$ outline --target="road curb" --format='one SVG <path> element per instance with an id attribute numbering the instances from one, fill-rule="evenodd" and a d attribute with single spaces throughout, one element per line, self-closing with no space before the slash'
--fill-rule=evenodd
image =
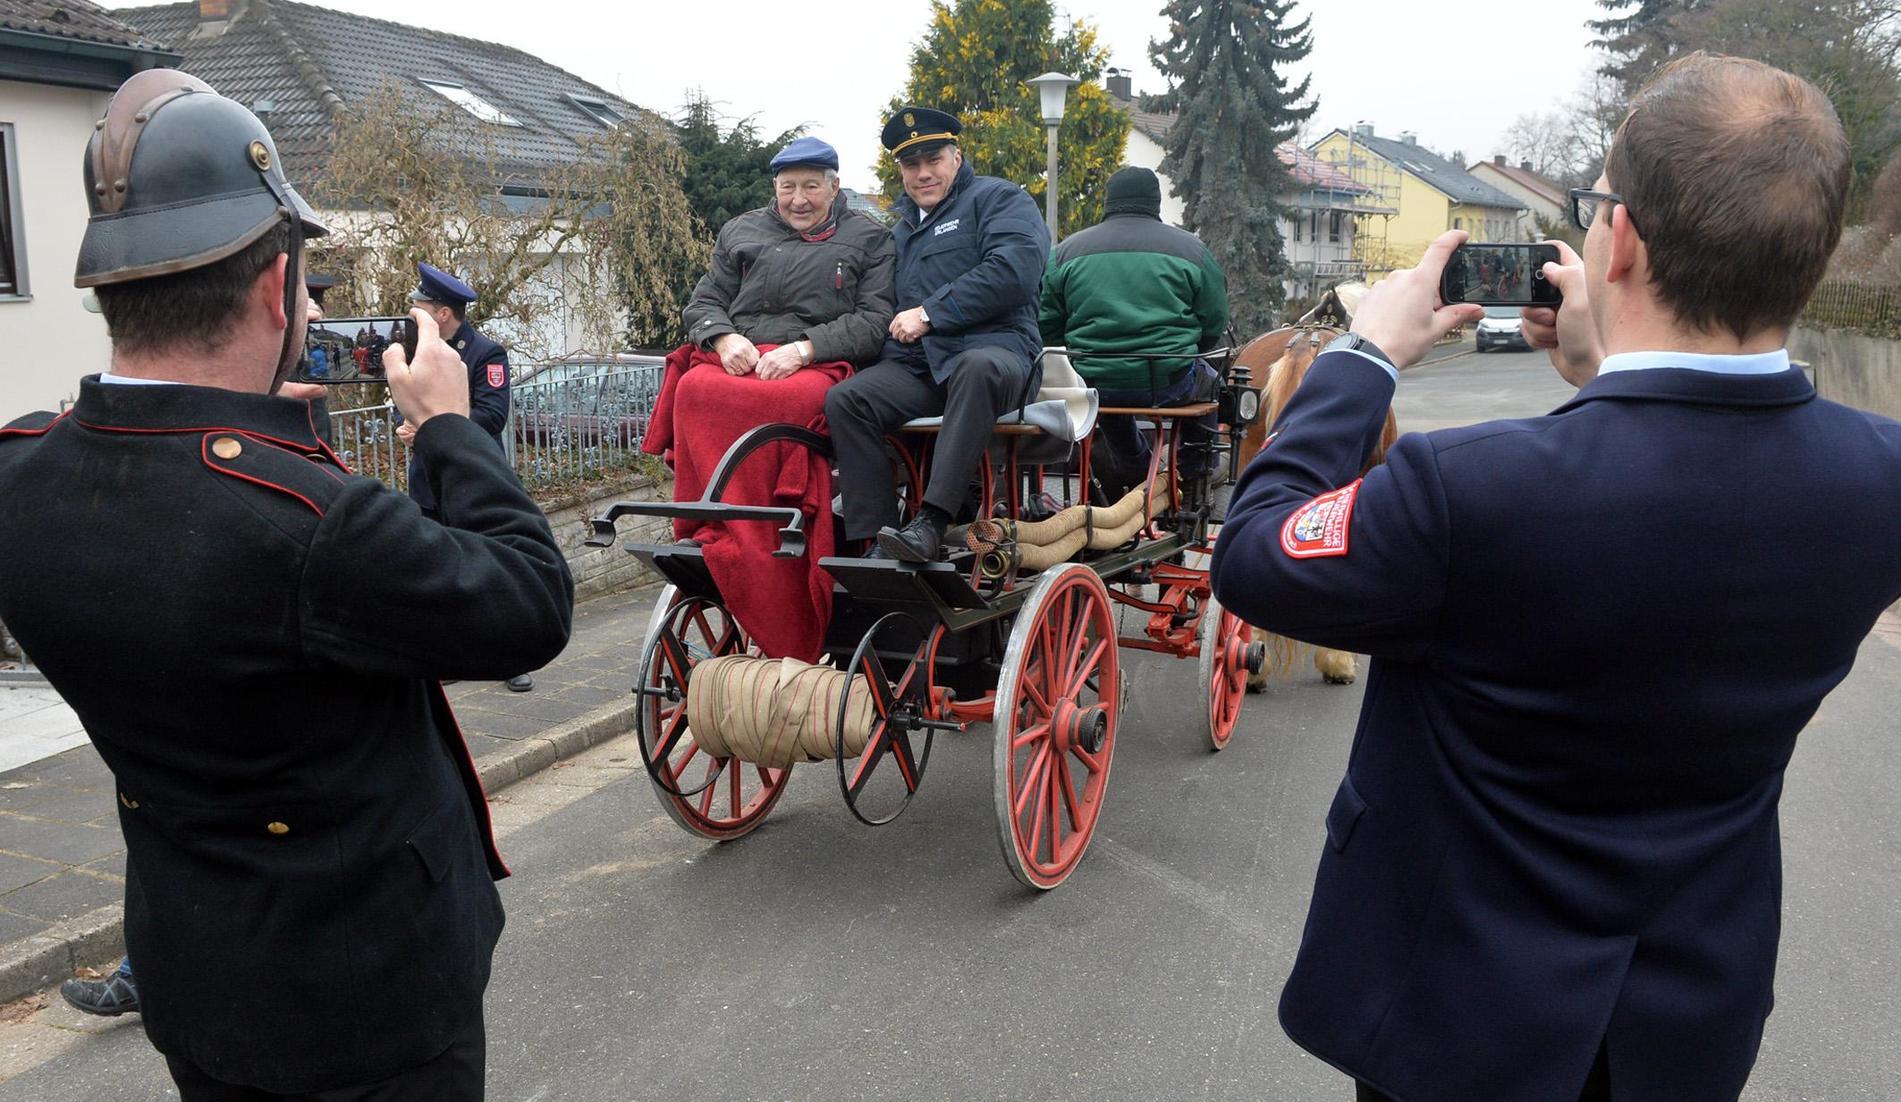
<path id="1" fill-rule="evenodd" d="M 124 953 L 123 904 L 114 903 L 54 926 L 45 932 L 8 945 L 0 956 L 0 1005 L 24 998 L 72 976 L 79 966 L 106 964 Z M 526 739 L 509 751 L 488 755 L 476 764 L 485 792 L 491 797 L 512 785 L 631 729 L 636 702 L 628 699 L 606 705 Z"/>

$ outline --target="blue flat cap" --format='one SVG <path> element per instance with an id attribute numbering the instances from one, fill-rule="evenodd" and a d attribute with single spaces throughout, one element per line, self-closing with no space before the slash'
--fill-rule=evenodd
<path id="1" fill-rule="evenodd" d="M 795 139 L 770 160 L 770 169 L 774 174 L 787 167 L 808 166 L 836 171 L 839 166 L 839 159 L 836 151 L 831 145 L 820 139 L 808 136 Z"/>
<path id="2" fill-rule="evenodd" d="M 465 282 L 453 275 L 425 262 L 419 262 L 417 266 L 419 277 L 419 286 L 411 296 L 412 301 L 429 301 L 446 305 L 467 304 L 475 300 L 476 292 Z"/>

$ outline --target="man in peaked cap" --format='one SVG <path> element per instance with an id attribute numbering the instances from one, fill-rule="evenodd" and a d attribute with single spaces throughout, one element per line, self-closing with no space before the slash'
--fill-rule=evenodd
<path id="1" fill-rule="evenodd" d="M 471 420 L 465 366 L 421 309 L 415 362 L 390 349 L 387 380 L 437 488 L 439 522 L 378 481 L 352 476 L 316 434 L 311 401 L 284 385 L 306 328 L 301 241 L 325 229 L 285 178 L 269 134 L 253 114 L 186 73 L 158 68 L 134 76 L 116 92 L 84 155 L 89 219 L 75 282 L 95 291 L 113 346 L 110 370 L 84 378 L 70 412 L 31 414 L 0 430 L 0 616 L 76 712 L 112 774 L 127 851 L 124 938 L 137 966 L 137 1009 L 186 1101 L 285 1097 L 480 1099 L 486 1041 L 480 1008 L 504 914 L 492 880 L 507 874 L 489 831 L 486 801 L 438 679 L 502 677 L 547 661 L 567 642 L 573 583 L 556 540 L 488 435 Z"/>
<path id="2" fill-rule="evenodd" d="M 993 434 L 996 419 L 1032 397 L 1040 374 L 1037 296 L 1051 241 L 1035 202 L 1015 183 L 974 174 L 958 145 L 959 119 L 940 110 L 911 105 L 898 110 L 883 129 L 882 144 L 899 162 L 905 192 L 892 233 L 897 253 L 896 307 L 881 360 L 831 389 L 825 404 L 843 489 L 846 537 L 877 540 L 874 556 L 921 563 L 937 558 L 945 528 L 967 500 L 970 480 Z M 918 517 L 901 529 L 884 437 L 909 419 L 943 414 L 930 476 Z"/>
<path id="3" fill-rule="evenodd" d="M 432 315 L 440 330 L 442 339 L 457 351 L 467 369 L 471 420 L 486 431 L 506 454 L 503 438 L 509 416 L 510 382 L 506 348 L 466 322 L 467 309 L 477 296 L 473 288 L 460 278 L 426 262 L 417 263 L 419 282 L 410 299 Z M 408 465 L 408 492 L 428 517 L 437 518 L 437 494 L 431 482 L 430 471 L 423 457 L 412 449 Z M 509 690 L 524 693 L 533 689 L 532 675 L 519 673 L 506 679 Z M 413 442 L 413 433 L 406 424 L 397 430 L 405 445 Z"/>

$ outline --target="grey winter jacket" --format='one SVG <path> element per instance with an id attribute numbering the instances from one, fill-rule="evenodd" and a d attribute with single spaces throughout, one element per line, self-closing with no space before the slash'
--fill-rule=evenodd
<path id="1" fill-rule="evenodd" d="M 833 206 L 833 233 L 804 235 L 784 222 L 772 204 L 737 216 L 720 229 L 710 269 L 699 281 L 683 314 L 689 340 L 709 350 L 721 335 L 737 332 L 757 344 L 780 344 L 810 338 L 815 362 L 845 361 L 862 366 L 877 360 L 894 313 L 894 246 L 889 232 L 865 215 L 847 209 L 842 195 Z"/>

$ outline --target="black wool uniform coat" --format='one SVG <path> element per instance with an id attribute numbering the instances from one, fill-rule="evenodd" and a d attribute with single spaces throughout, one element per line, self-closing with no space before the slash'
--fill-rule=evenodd
<path id="1" fill-rule="evenodd" d="M 470 420 L 489 434 L 498 448 L 502 447 L 510 410 L 510 373 L 506 349 L 464 321 L 453 337 L 445 338 L 458 352 L 469 372 Z M 438 505 L 424 456 L 412 449 L 407 468 L 409 494 L 422 508 L 434 510 Z"/>
<path id="2" fill-rule="evenodd" d="M 415 436 L 441 509 L 440 524 L 383 484 L 350 475 L 315 434 L 310 403 L 203 387 L 105 385 L 89 377 L 68 413 L 32 415 L 0 431 L 0 616 L 75 711 L 117 781 L 116 805 L 128 850 L 125 928 L 151 1042 L 222 1080 L 287 1094 L 371 1082 L 433 1058 L 478 1011 L 504 914 L 492 880 L 507 874 L 492 841 L 484 796 L 438 678 L 496 679 L 546 663 L 565 646 L 572 615 L 572 578 L 547 524 L 482 428 L 456 414 L 431 417 Z"/>
<path id="3" fill-rule="evenodd" d="M 1358 730 L 1330 813 L 1302 946 L 1279 1005 L 1282 1025 L 1302 1047 L 1405 1102 L 1550 1102 L 1577 1098 L 1602 1043 L 1616 1102 L 1730 1102 L 1742 1091 L 1771 1008 L 1780 916 L 1779 794 L 1798 733 L 1848 671 L 1878 614 L 1901 597 L 1901 424 L 1819 399 L 1800 369 L 1746 376 L 1668 367 L 1603 374 L 1553 414 L 1401 437 L 1383 465 L 1356 480 L 1379 435 L 1395 384 L 1384 368 L 1352 351 L 1320 356 L 1236 490 L 1212 560 L 1213 593 L 1242 619 L 1304 641 L 1373 655 Z"/>

